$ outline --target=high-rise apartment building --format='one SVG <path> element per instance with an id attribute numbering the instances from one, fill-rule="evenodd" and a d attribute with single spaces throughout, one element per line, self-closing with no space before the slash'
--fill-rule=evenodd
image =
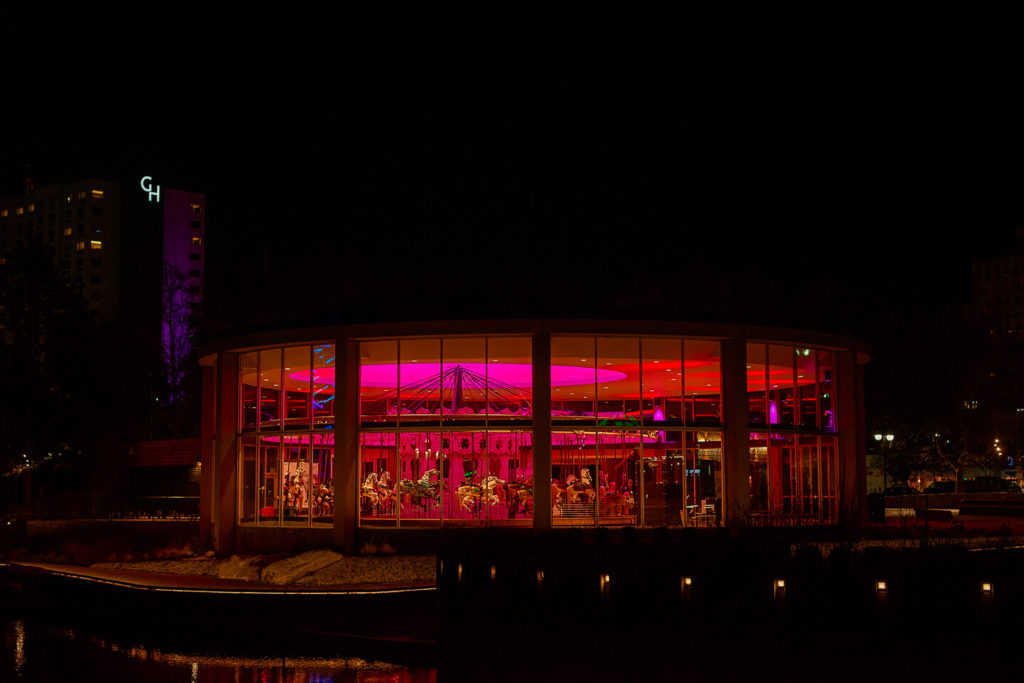
<path id="1" fill-rule="evenodd" d="M 110 322 L 122 312 L 127 316 L 163 321 L 167 290 L 172 288 L 194 301 L 199 301 L 204 271 L 205 199 L 203 194 L 162 187 L 148 175 L 130 184 L 93 179 L 35 188 L 29 183 L 25 195 L 0 198 L 0 264 L 6 264 L 12 257 L 19 242 L 28 242 L 32 236 L 51 248 L 58 266 L 81 283 L 88 306 Z"/>
<path id="2" fill-rule="evenodd" d="M 98 312 L 103 319 L 112 320 L 119 306 L 120 236 L 123 208 L 120 183 L 89 179 L 61 185 L 52 185 L 36 189 L 30 187 L 24 196 L 0 198 L 0 263 L 5 264 L 10 260 L 19 241 L 28 242 L 33 236 L 53 249 L 54 257 L 59 266 L 82 283 L 85 297 L 90 307 Z"/>

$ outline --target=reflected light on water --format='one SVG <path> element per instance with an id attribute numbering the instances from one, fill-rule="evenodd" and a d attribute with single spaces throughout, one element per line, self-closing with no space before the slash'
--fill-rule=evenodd
<path id="1" fill-rule="evenodd" d="M 346 672 L 389 676 L 390 680 L 400 681 L 413 680 L 434 680 L 428 669 L 417 675 L 405 665 L 356 657 L 344 657 L 328 658 L 300 656 L 294 657 L 266 657 L 207 655 L 196 653 L 181 654 L 152 648 L 122 644 L 102 638 L 92 638 L 90 642 L 99 647 L 150 664 L 156 663 L 171 667 L 188 668 L 191 672 L 191 682 L 197 683 L 200 677 L 200 670 L 225 669 L 245 670 L 257 672 L 257 680 L 274 681 L 292 680 L 287 676 L 281 679 L 282 672 L 289 671 L 295 674 L 308 674 L 311 681 L 330 681 L 333 677 L 323 672 L 340 673 Z"/>
<path id="2" fill-rule="evenodd" d="M 14 625 L 15 635 L 15 650 L 14 654 L 15 664 L 15 671 L 20 673 L 25 662 L 24 647 L 25 634 L 24 623 L 22 620 L 17 620 Z"/>

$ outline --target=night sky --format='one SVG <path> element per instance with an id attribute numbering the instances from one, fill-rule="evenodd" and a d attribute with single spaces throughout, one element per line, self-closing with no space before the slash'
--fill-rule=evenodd
<path id="1" fill-rule="evenodd" d="M 875 372 L 897 380 L 913 348 L 939 335 L 951 312 L 969 301 L 970 259 L 1011 251 L 1021 219 L 1021 93 L 1014 61 L 990 48 L 880 50 L 872 42 L 828 50 L 694 51 L 636 38 L 555 49 L 479 52 L 449 47 L 408 58 L 367 54 L 334 68 L 326 47 L 278 64 L 275 54 L 260 55 L 236 70 L 228 60 L 198 71 L 163 72 L 159 84 L 144 84 L 135 66 L 73 113 L 57 106 L 51 92 L 8 123 L 0 163 L 2 195 L 22 192 L 27 164 L 36 186 L 90 176 L 134 181 L 147 174 L 170 186 L 207 194 L 207 335 L 223 334 L 277 321 L 517 316 L 588 316 L 742 321 L 849 333 L 873 344 Z"/>

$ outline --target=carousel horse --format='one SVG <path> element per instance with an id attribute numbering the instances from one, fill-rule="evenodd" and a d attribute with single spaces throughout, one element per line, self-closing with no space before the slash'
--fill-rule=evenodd
<path id="1" fill-rule="evenodd" d="M 361 487 L 361 501 L 365 511 L 368 514 L 379 505 L 384 504 L 395 499 L 395 493 L 389 486 L 389 475 L 386 470 L 379 478 L 376 473 L 372 472 L 368 475 Z"/>
<path id="2" fill-rule="evenodd" d="M 414 505 L 425 506 L 429 500 L 439 501 L 442 481 L 440 471 L 436 469 L 429 469 L 421 476 L 419 480 L 401 479 L 398 485 L 398 495 L 410 495 Z"/>
<path id="3" fill-rule="evenodd" d="M 589 503 L 593 501 L 595 497 L 591 479 L 587 468 L 583 468 L 579 480 L 572 474 L 567 478 L 566 485 L 563 490 L 569 503 Z"/>
<path id="4" fill-rule="evenodd" d="M 479 484 L 471 484 L 460 486 L 457 490 L 457 495 L 461 502 L 463 508 L 468 511 L 474 511 L 482 499 L 489 505 L 493 505 L 500 502 L 500 498 L 494 491 L 505 485 L 505 481 L 492 474 L 482 480 Z"/>
<path id="5" fill-rule="evenodd" d="M 533 478 L 532 475 L 524 481 L 509 482 L 506 487 L 508 492 L 508 499 L 510 503 L 514 503 L 516 507 L 521 506 L 525 509 L 529 501 L 532 502 L 533 494 Z"/>

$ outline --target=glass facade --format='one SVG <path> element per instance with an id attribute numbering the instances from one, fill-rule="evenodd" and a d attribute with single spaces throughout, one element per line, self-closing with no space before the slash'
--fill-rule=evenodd
<path id="1" fill-rule="evenodd" d="M 360 344 L 360 416 L 359 521 L 365 527 L 532 526 L 533 512 L 532 419 L 532 339 L 528 337 L 455 337 L 367 341 Z"/>
<path id="2" fill-rule="evenodd" d="M 332 527 L 336 496 L 358 510 L 358 525 L 365 528 L 533 527 L 537 504 L 550 509 L 551 526 L 713 527 L 723 524 L 727 490 L 748 493 L 742 485 L 728 490 L 724 406 L 743 405 L 748 419 L 750 518 L 755 523 L 830 523 L 838 520 L 836 353 L 832 350 L 769 342 L 740 342 L 745 361 L 745 396 L 723 396 L 723 341 L 705 338 L 551 334 L 549 385 L 535 387 L 532 335 L 408 337 L 358 340 L 358 424 L 337 426 L 358 431 L 358 467 L 353 490 L 334 491 L 336 351 L 334 343 L 314 343 L 238 352 L 238 522 L 247 526 Z M 550 395 L 550 480 L 534 482 L 534 391 Z"/>
<path id="3" fill-rule="evenodd" d="M 334 372 L 335 348 L 332 343 L 267 349 L 239 354 L 239 374 L 238 519 L 240 523 L 261 526 L 332 527 L 334 518 Z"/>
<path id="4" fill-rule="evenodd" d="M 721 451 L 721 342 L 670 338 L 556 336 L 551 338 L 552 456 L 552 514 L 554 526 L 629 525 L 658 526 L 714 526 L 721 523 L 722 486 Z"/>
<path id="5" fill-rule="evenodd" d="M 750 428 L 749 443 L 749 477 L 751 521 L 756 524 L 802 524 L 830 523 L 838 520 L 835 434 L 837 425 L 833 408 L 835 355 L 833 351 L 798 346 L 748 342 L 746 351 L 747 365 L 747 388 Z"/>

